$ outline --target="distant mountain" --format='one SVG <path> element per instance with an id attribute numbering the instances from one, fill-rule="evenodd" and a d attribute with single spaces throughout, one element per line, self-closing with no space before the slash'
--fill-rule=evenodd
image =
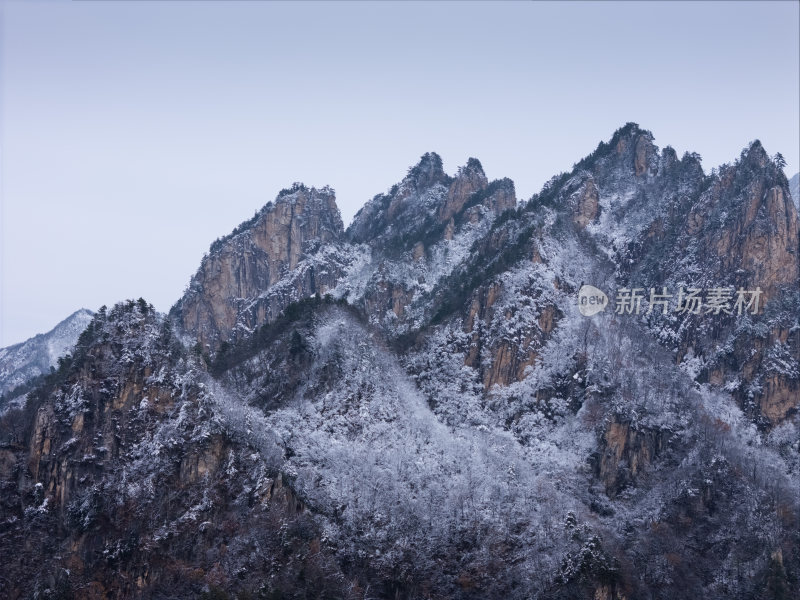
<path id="1" fill-rule="evenodd" d="M 0 394 L 4 394 L 23 384 L 30 379 L 48 372 L 51 366 L 55 366 L 58 359 L 70 350 L 93 317 L 93 312 L 87 309 L 80 309 L 62 321 L 47 333 L 39 334 L 23 342 L 0 349 Z"/>
<path id="2" fill-rule="evenodd" d="M 796 207 L 800 210 L 800 173 L 796 173 L 789 181 L 789 187 L 792 198 Z"/>

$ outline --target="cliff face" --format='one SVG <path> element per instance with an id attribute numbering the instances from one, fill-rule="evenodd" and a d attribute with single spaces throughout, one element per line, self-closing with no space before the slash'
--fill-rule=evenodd
<path id="1" fill-rule="evenodd" d="M 30 395 L 26 406 L 0 416 L 0 553 L 11 557 L 0 584 L 11 598 L 60 593 L 82 597 L 147 598 L 199 596 L 388 598 L 714 598 L 789 597 L 800 575 L 798 480 L 799 325 L 798 218 L 783 175 L 758 142 L 750 145 L 735 162 L 706 175 L 697 156 L 657 148 L 652 134 L 630 123 L 520 206 L 510 179 L 489 180 L 476 158 L 448 176 L 438 155 L 429 152 L 391 189 L 367 202 L 345 233 L 331 191 L 294 186 L 213 247 L 168 318 L 156 314 L 144 303 L 126 303 L 96 317 L 70 360 Z M 678 289 L 761 288 L 760 311 L 676 311 Z M 609 295 L 607 308 L 588 318 L 578 310 L 578 290 L 588 283 Z M 618 312 L 616 290 L 635 287 L 645 291 L 639 313 Z M 674 294 L 666 308 L 649 309 L 649 288 Z"/>
<path id="2" fill-rule="evenodd" d="M 662 258 L 671 259 L 680 253 L 697 260 L 704 271 L 701 276 L 706 280 L 733 283 L 731 274 L 736 273 L 735 283 L 750 289 L 761 287 L 764 293 L 762 297 L 763 305 L 776 296 L 778 290 L 794 284 L 798 278 L 798 237 L 797 212 L 792 203 L 785 178 L 766 153 L 758 140 L 742 153 L 737 164 L 723 166 L 685 213 L 685 220 L 676 232 L 667 231 L 664 237 L 676 233 L 677 242 Z"/>
<path id="3" fill-rule="evenodd" d="M 600 447 L 602 451 L 597 462 L 597 475 L 604 484 L 606 493 L 612 499 L 627 487 L 635 484 L 638 477 L 647 472 L 648 468 L 665 448 L 665 436 L 663 431 L 657 430 L 650 431 L 633 429 L 630 424 L 612 421 L 603 434 Z"/>
<path id="4" fill-rule="evenodd" d="M 630 284 L 661 292 L 665 286 L 674 296 L 681 289 L 696 288 L 706 291 L 724 287 L 730 290 L 725 308 L 710 313 L 707 306 L 697 314 L 661 314 L 661 309 L 648 316 L 651 330 L 673 350 L 678 363 L 690 357 L 701 362 L 698 379 L 731 391 L 745 410 L 764 425 L 776 425 L 797 411 L 799 403 L 797 367 L 800 332 L 795 328 L 800 282 L 797 211 L 790 198 L 785 177 L 757 140 L 744 150 L 736 163 L 724 166 L 711 178 L 693 172 L 692 157 L 685 157 L 680 166 L 667 168 L 662 177 L 680 191 L 670 198 L 663 193 L 656 197 L 666 201 L 652 209 L 653 219 L 632 236 L 627 247 L 617 257 Z M 743 307 L 736 308 L 737 291 L 760 291 L 756 304 L 746 306 L 753 296 L 745 292 Z"/>
<path id="5" fill-rule="evenodd" d="M 756 141 L 743 155 L 740 164 L 721 170 L 719 178 L 691 210 L 689 220 L 696 232 L 692 237 L 698 240 L 698 253 L 706 257 L 702 267 L 717 280 L 739 289 L 763 291 L 759 299 L 764 310 L 762 318 L 754 320 L 764 329 L 756 334 L 751 328 L 736 328 L 735 318 L 721 320 L 719 332 L 712 332 L 711 338 L 733 345 L 733 352 L 709 351 L 708 379 L 723 385 L 738 381 L 737 397 L 743 405 L 748 405 L 770 424 L 778 424 L 800 407 L 800 381 L 797 376 L 797 362 L 800 357 L 800 332 L 795 325 L 800 303 L 800 272 L 797 211 L 791 200 L 784 175 L 774 166 L 761 145 Z M 786 354 L 783 367 L 771 359 L 776 353 Z"/>
<path id="6" fill-rule="evenodd" d="M 214 243 L 191 282 L 187 292 L 174 309 L 183 327 L 209 349 L 215 350 L 221 342 L 233 339 L 268 320 L 269 316 L 282 310 L 288 302 L 254 302 L 264 292 L 286 277 L 287 272 L 294 270 L 310 250 L 316 250 L 323 243 L 339 240 L 344 230 L 333 192 L 327 188 L 320 190 L 298 186 L 280 194 L 274 203 L 267 204 L 251 221 L 244 223 L 231 235 Z M 335 273 L 316 273 L 312 271 L 296 284 L 298 297 L 304 297 L 325 291 L 335 283 Z"/>

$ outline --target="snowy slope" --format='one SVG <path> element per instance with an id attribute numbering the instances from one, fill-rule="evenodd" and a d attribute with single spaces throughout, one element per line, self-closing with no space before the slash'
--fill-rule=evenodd
<path id="1" fill-rule="evenodd" d="M 71 349 L 92 318 L 93 312 L 87 309 L 80 309 L 62 321 L 47 333 L 39 334 L 21 343 L 0 349 L 0 395 L 8 392 L 32 378 L 48 372 L 50 367 L 57 365 L 57 360 Z"/>

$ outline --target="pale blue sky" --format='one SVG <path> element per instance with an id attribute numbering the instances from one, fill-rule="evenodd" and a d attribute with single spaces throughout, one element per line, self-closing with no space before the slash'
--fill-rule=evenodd
<path id="1" fill-rule="evenodd" d="M 1 140 L 2 144 L 2 287 L 0 299 L 0 345 L 8 345 L 48 329 L 72 311 L 142 295 L 164 311 L 178 298 L 208 246 L 293 182 L 333 186 L 346 224 L 365 200 L 397 183 L 425 151 L 437 151 L 451 174 L 471 156 L 480 158 L 489 178 L 512 177 L 520 198 L 530 197 L 550 176 L 567 169 L 625 122 L 633 120 L 654 133 L 657 145 L 700 152 L 706 169 L 734 159 L 750 140 L 760 138 L 769 153 L 783 152 L 790 176 L 800 165 L 798 2 L 535 3 L 341 4 L 242 2 L 6 2 L 2 4 Z"/>

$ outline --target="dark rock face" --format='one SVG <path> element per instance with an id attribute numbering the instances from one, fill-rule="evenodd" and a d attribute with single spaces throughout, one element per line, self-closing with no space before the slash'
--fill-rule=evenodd
<path id="1" fill-rule="evenodd" d="M 345 232 L 331 191 L 294 186 L 213 247 L 169 317 L 157 315 L 144 303 L 126 303 L 96 317 L 70 360 L 31 394 L 25 407 L 0 415 L 0 554 L 11 557 L 0 578 L 0 589 L 12 598 L 52 595 L 107 598 L 271 597 L 406 598 L 790 598 L 800 578 L 798 405 L 800 401 L 800 291 L 798 219 L 785 176 L 757 141 L 716 173 L 704 174 L 698 156 L 657 148 L 652 134 L 630 123 L 519 207 L 511 180 L 489 180 L 476 158 L 448 176 L 437 154 L 426 153 L 399 184 L 368 202 Z M 649 308 L 649 288 L 762 289 L 758 314 L 689 313 Z M 610 305 L 590 318 L 578 312 L 577 293 L 587 283 L 607 292 Z M 647 289 L 639 315 L 616 312 L 615 289 Z"/>

